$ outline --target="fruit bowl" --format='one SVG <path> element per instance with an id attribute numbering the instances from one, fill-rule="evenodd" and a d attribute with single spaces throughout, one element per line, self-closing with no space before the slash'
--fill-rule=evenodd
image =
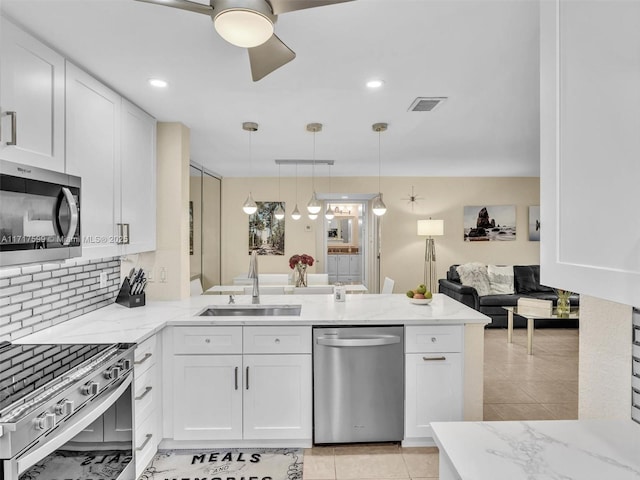
<path id="1" fill-rule="evenodd" d="M 432 298 L 424 299 L 419 299 L 411 298 L 409 299 L 410 303 L 417 305 L 427 305 L 431 303 L 432 302 Z"/>

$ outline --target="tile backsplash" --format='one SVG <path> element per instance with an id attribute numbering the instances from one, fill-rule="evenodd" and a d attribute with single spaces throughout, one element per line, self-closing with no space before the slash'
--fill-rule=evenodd
<path id="1" fill-rule="evenodd" d="M 13 340 L 108 305 L 114 302 L 119 289 L 120 279 L 120 260 L 116 256 L 93 260 L 68 260 L 62 263 L 28 265 L 0 269 L 0 340 Z M 100 288 L 100 273 L 106 273 L 106 287 Z"/>

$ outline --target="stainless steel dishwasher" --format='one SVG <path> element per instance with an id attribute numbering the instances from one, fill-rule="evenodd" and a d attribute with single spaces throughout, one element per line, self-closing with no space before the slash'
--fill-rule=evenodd
<path id="1" fill-rule="evenodd" d="M 315 444 L 399 441 L 403 439 L 404 407 L 404 347 L 402 326 L 386 326 L 382 327 L 359 327 L 313 328 L 314 392 L 314 440 Z"/>

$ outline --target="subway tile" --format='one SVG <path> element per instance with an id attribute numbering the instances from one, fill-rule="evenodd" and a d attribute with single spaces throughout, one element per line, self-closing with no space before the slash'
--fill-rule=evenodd
<path id="1" fill-rule="evenodd" d="M 75 281 L 68 284 L 68 287 L 72 289 L 81 287 L 82 285 L 82 281 Z"/>
<path id="2" fill-rule="evenodd" d="M 29 283 L 24 285 L 23 286 L 22 288 L 23 292 L 27 291 L 31 291 L 39 289 L 43 287 L 43 283 L 39 281 L 33 281 Z"/>
<path id="3" fill-rule="evenodd" d="M 26 293 L 22 293 L 15 295 L 14 294 L 11 298 L 11 302 L 12 304 L 16 304 L 29 300 L 33 298 L 33 293 L 29 292 L 24 292 Z"/>
<path id="4" fill-rule="evenodd" d="M 0 288 L 3 288 L 9 286 L 10 282 L 10 279 L 6 278 L 2 278 L 1 280 L 0 278 Z"/>
<path id="5" fill-rule="evenodd" d="M 83 267 L 81 266 L 75 266 L 73 267 L 68 269 L 69 274 L 75 274 L 80 273 L 83 271 Z"/>
<path id="6" fill-rule="evenodd" d="M 52 308 L 51 304 L 47 303 L 33 309 L 33 314 L 40 314 L 48 311 Z"/>
<path id="7" fill-rule="evenodd" d="M 45 271 L 50 271 L 57 270 L 61 268 L 61 264 L 45 264 L 42 266 L 42 270 Z"/>
<path id="8" fill-rule="evenodd" d="M 43 271 L 42 270 L 42 265 L 30 265 L 22 267 L 21 272 L 22 270 L 22 274 L 31 274 L 39 272 Z"/>
<path id="9" fill-rule="evenodd" d="M 53 309 L 58 309 L 63 307 L 69 304 L 69 300 L 67 299 L 60 299 L 62 300 L 53 303 L 52 306 Z"/>
<path id="10" fill-rule="evenodd" d="M 21 310 L 22 310 L 22 303 L 17 303 L 15 304 L 10 305 L 6 306 L 3 306 L 0 310 L 0 317 L 6 318 L 8 316 Z"/>
<path id="11" fill-rule="evenodd" d="M 51 291 L 53 293 L 59 293 L 64 292 L 69 290 L 69 288 L 68 284 L 62 284 L 51 287 Z"/>
<path id="12" fill-rule="evenodd" d="M 62 284 L 63 283 L 69 283 L 77 279 L 77 276 L 75 275 L 65 275 L 60 278 Z"/>
<path id="13" fill-rule="evenodd" d="M 42 272 L 33 275 L 33 279 L 34 281 L 50 279 L 52 276 L 51 272 Z"/>
<path id="14" fill-rule="evenodd" d="M 78 280 L 82 280 L 86 279 L 90 277 L 90 273 L 88 272 L 84 273 L 81 273 L 76 276 L 77 281 Z"/>
<path id="15" fill-rule="evenodd" d="M 42 298 L 38 298 L 30 300 L 29 300 L 22 303 L 21 305 L 23 309 L 27 309 L 35 307 L 41 305 L 43 302 Z"/>
<path id="16" fill-rule="evenodd" d="M 45 320 L 36 325 L 33 325 L 33 330 L 34 332 L 42 330 L 51 326 L 54 324 L 51 320 Z"/>
<path id="17" fill-rule="evenodd" d="M 29 317 L 32 316 L 33 312 L 31 309 L 27 309 L 29 310 L 23 310 L 14 314 L 11 315 L 11 323 L 16 322 Z"/>
<path id="18" fill-rule="evenodd" d="M 4 269 L 0 269 L 0 278 L 8 278 L 17 276 L 21 275 L 21 269 L 19 268 L 2 268 Z"/>
<path id="19" fill-rule="evenodd" d="M 68 269 L 66 268 L 61 268 L 63 269 L 54 270 L 52 273 L 52 277 L 62 277 L 68 275 Z"/>
<path id="20" fill-rule="evenodd" d="M 60 279 L 58 278 L 52 278 L 50 279 L 42 281 L 43 287 L 47 287 L 60 284 Z"/>
<path id="21" fill-rule="evenodd" d="M 23 327 L 30 327 L 43 321 L 43 316 L 41 315 L 35 315 L 33 316 L 28 318 L 21 321 Z"/>
<path id="22" fill-rule="evenodd" d="M 68 289 L 70 290 L 67 290 L 60 292 L 60 298 L 63 299 L 73 297 L 75 294 L 76 296 L 76 290 L 72 289 Z"/>
<path id="23" fill-rule="evenodd" d="M 104 268 L 100 265 L 91 264 L 83 266 L 83 270 L 85 272 L 95 271 L 97 270 L 101 270 Z"/>
<path id="24" fill-rule="evenodd" d="M 10 305 L 10 297 L 0 297 L 0 306 Z"/>
<path id="25" fill-rule="evenodd" d="M 0 290 L 0 297 L 6 297 L 11 296 L 17 294 L 22 291 L 22 287 L 20 286 L 9 286 L 11 287 L 7 287 Z"/>
<path id="26" fill-rule="evenodd" d="M 13 277 L 10 280 L 10 284 L 13 285 L 21 285 L 32 281 L 32 275 L 23 275 L 19 276 Z"/>
<path id="27" fill-rule="evenodd" d="M 52 290 L 51 288 L 44 288 L 40 290 L 38 290 L 33 292 L 33 297 L 43 297 L 48 295 L 51 294 Z"/>
<path id="28" fill-rule="evenodd" d="M 34 332 L 33 327 L 24 327 L 26 328 L 21 328 L 10 333 L 10 340 L 14 340 L 23 337 L 32 333 Z"/>
<path id="29" fill-rule="evenodd" d="M 52 322 L 54 325 L 65 322 L 66 321 L 70 318 L 69 317 L 67 314 L 63 314 L 58 317 L 54 319 L 52 319 Z"/>

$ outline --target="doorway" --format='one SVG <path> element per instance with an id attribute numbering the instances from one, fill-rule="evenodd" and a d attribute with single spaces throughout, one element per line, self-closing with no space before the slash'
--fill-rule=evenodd
<path id="1" fill-rule="evenodd" d="M 323 228 L 318 229 L 318 235 L 323 238 L 318 238 L 317 245 L 321 246 L 324 264 L 323 273 L 327 273 L 330 284 L 340 283 L 347 284 L 364 284 L 370 293 L 378 293 L 380 289 L 379 220 L 371 211 L 371 202 L 375 194 L 339 194 L 333 195 L 325 194 L 317 198 L 323 202 L 323 212 L 329 208 L 335 216 L 331 219 L 322 218 Z"/>

